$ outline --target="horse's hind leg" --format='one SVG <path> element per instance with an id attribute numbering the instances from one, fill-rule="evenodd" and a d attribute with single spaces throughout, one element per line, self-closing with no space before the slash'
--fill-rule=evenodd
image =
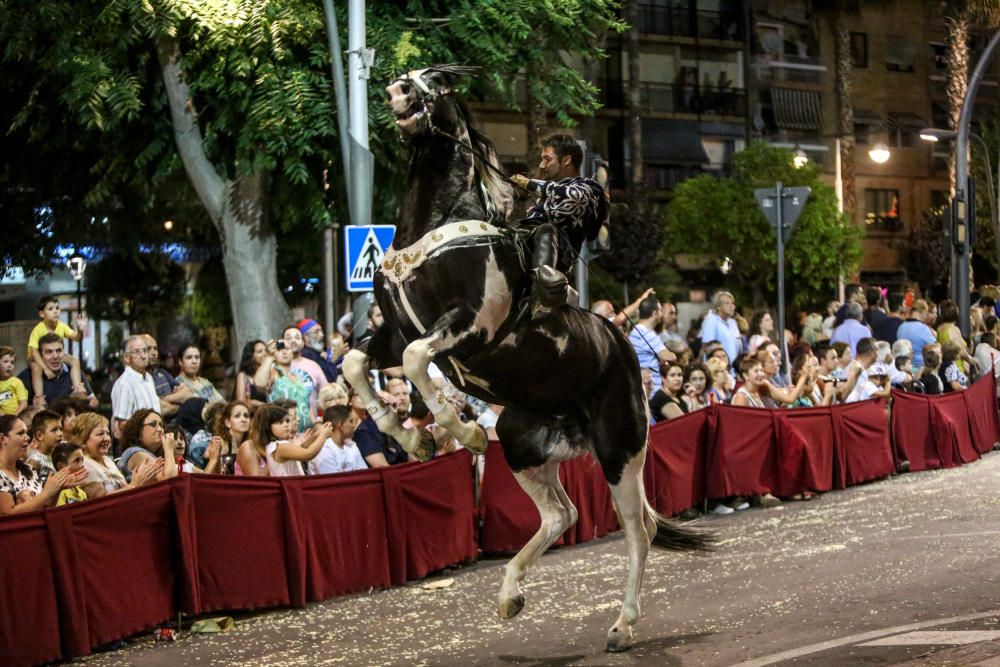
<path id="1" fill-rule="evenodd" d="M 539 466 L 513 473 L 518 482 L 535 503 L 541 517 L 541 525 L 538 531 L 506 566 L 504 579 L 499 595 L 499 615 L 505 619 L 514 618 L 524 606 L 524 597 L 520 588 L 530 566 L 576 521 L 577 512 L 563 489 L 558 477 L 559 461 L 548 461 Z"/>
<path id="2" fill-rule="evenodd" d="M 640 614 L 639 597 L 645 565 L 652 539 L 656 532 L 656 524 L 646 510 L 643 494 L 642 473 L 645 456 L 645 449 L 628 461 L 617 484 L 612 484 L 611 489 L 625 534 L 628 553 L 629 569 L 625 595 L 619 617 L 608 633 L 606 650 L 616 652 L 629 649 L 632 639 L 632 626 L 638 621 Z"/>

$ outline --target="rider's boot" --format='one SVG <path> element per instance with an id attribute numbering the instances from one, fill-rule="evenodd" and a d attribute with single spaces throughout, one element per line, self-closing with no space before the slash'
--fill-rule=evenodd
<path id="1" fill-rule="evenodd" d="M 558 255 L 556 230 L 553 226 L 546 224 L 541 226 L 535 231 L 532 263 L 534 278 L 534 296 L 538 305 L 544 308 L 553 308 L 568 303 L 570 289 L 568 280 L 566 275 L 555 268 Z"/>

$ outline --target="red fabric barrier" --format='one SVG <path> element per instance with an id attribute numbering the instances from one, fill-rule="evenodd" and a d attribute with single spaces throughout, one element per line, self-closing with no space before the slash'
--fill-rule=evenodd
<path id="1" fill-rule="evenodd" d="M 568 496 L 578 511 L 578 519 L 576 524 L 565 532 L 562 537 L 564 545 L 572 545 L 597 539 L 619 529 L 617 516 L 612 503 L 612 494 L 599 464 L 589 453 L 581 457 L 562 463 L 560 467 L 560 478 Z"/>
<path id="2" fill-rule="evenodd" d="M 172 495 L 168 484 L 157 484 L 149 487 L 53 511 L 53 515 L 64 514 L 71 520 L 59 523 L 61 535 L 53 535 L 60 548 L 74 551 L 87 623 L 85 630 L 74 624 L 62 627 L 62 633 L 75 633 L 82 642 L 84 630 L 88 649 L 155 626 L 176 613 L 174 562 L 176 547 Z"/>
<path id="3" fill-rule="evenodd" d="M 388 546 L 381 477 L 378 471 L 367 470 L 355 473 L 307 477 L 295 482 L 302 490 L 301 530 L 305 544 L 307 584 L 306 596 L 309 601 L 320 601 L 334 596 L 390 585 Z"/>
<path id="4" fill-rule="evenodd" d="M 278 478 L 226 477 L 199 475 L 191 478 L 193 514 L 196 530 L 196 546 L 201 606 L 198 612 L 222 609 L 251 609 L 290 604 L 285 543 L 285 524 L 281 482 Z"/>
<path id="5" fill-rule="evenodd" d="M 472 456 L 464 449 L 426 463 L 412 463 L 381 469 L 387 522 L 389 571 L 392 584 L 400 584 L 462 561 L 475 558 L 478 550 L 474 522 L 476 511 L 472 480 Z"/>
<path id="6" fill-rule="evenodd" d="M 774 410 L 777 444 L 778 471 L 774 493 L 783 497 L 789 497 L 807 490 L 828 491 L 833 488 L 833 471 L 835 440 L 831 408 L 819 408 Z"/>
<path id="7" fill-rule="evenodd" d="M 9 517 L 0 521 L 0 583 L 0 652 L 3 664 L 12 666 L 33 665 L 58 660 L 63 654 L 60 643 L 60 627 L 75 620 L 57 602 L 53 568 L 49 566 L 53 558 L 47 539 L 46 514 L 32 513 L 27 515 Z M 55 550 L 60 551 L 59 544 L 54 544 Z"/>
<path id="8" fill-rule="evenodd" d="M 778 477 L 776 431 L 774 411 L 765 409 L 727 406 L 712 406 L 715 413 L 715 427 L 708 440 L 708 470 L 706 488 L 707 498 L 718 498 L 730 496 L 757 495 L 771 492 L 778 487 Z"/>
<path id="9" fill-rule="evenodd" d="M 908 460 L 910 465 L 910 471 L 919 471 L 943 467 L 934 436 L 930 403 L 933 397 L 913 393 L 892 391 L 893 401 L 891 419 L 892 438 L 897 458 Z"/>
<path id="10" fill-rule="evenodd" d="M 830 408 L 832 432 L 835 436 L 834 461 L 834 487 L 843 488 L 886 476 L 893 472 L 895 468 L 890 440 L 889 427 L 885 410 L 887 402 L 883 399 L 834 406 Z"/>
<path id="11" fill-rule="evenodd" d="M 651 504 L 658 512 L 670 516 L 681 512 L 700 503 L 705 496 L 705 454 L 710 424 L 715 412 L 710 408 L 654 425 L 650 429 L 645 471 L 652 475 L 653 485 L 646 476 L 646 492 Z"/>
<path id="12" fill-rule="evenodd" d="M 1000 415 L 996 408 L 996 379 L 991 373 L 978 381 L 963 394 L 965 400 L 971 436 L 975 448 L 981 453 L 989 452 L 1000 439 Z"/>

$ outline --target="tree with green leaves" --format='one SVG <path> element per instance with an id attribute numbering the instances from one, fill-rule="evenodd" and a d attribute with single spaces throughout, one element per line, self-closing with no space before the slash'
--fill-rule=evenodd
<path id="1" fill-rule="evenodd" d="M 321 5 L 297 0 L 222 3 L 187 0 L 112 0 L 101 2 L 50 0 L 28 3 L 0 0 L 0 37 L 6 46 L 0 61 L 5 70 L 25 71 L 10 126 L 24 137 L 23 155 L 38 141 L 75 151 L 77 141 L 96 146 L 80 206 L 97 212 L 111 210 L 123 192 L 137 193 L 145 211 L 159 206 L 164 183 L 183 173 L 189 186 L 186 199 L 197 202 L 219 237 L 234 322 L 240 341 L 272 335 L 276 327 L 288 320 L 289 312 L 277 283 L 276 258 L 282 236 L 310 236 L 334 220 L 347 221 L 329 76 L 329 61 Z M 398 3 L 372 3 L 368 11 L 368 43 L 378 53 L 371 79 L 376 88 L 403 70 L 438 62 L 460 62 L 483 67 L 473 90 L 513 103 L 516 80 L 528 72 L 531 98 L 566 125 L 596 109 L 595 90 L 577 71 L 571 57 L 599 57 L 598 35 L 620 28 L 613 0 L 563 0 L 545 3 L 503 0 L 411 1 Z M 377 92 L 370 99 L 371 145 L 376 157 L 375 219 L 393 220 L 405 159 L 390 115 Z M 21 225 L 36 226 L 35 214 L 56 194 L 38 192 L 39 200 L 22 207 Z M 334 188 L 324 190 L 323 172 L 329 171 Z M 78 200 L 82 193 L 66 188 Z"/>
<path id="2" fill-rule="evenodd" d="M 810 163 L 798 170 L 792 165 L 792 151 L 756 142 L 733 157 L 733 178 L 721 180 L 705 175 L 688 180 L 679 185 L 666 211 L 666 238 L 662 251 L 666 261 L 678 253 L 708 256 L 714 260 L 730 257 L 733 262 L 731 289 L 756 305 L 772 300 L 776 281 L 776 236 L 754 198 L 754 189 L 773 188 L 777 180 L 787 187 L 809 186 L 811 195 L 798 220 L 786 246 L 786 285 L 789 292 L 789 302 L 804 305 L 822 302 L 834 293 L 839 275 L 854 273 L 861 256 L 862 230 L 849 223 L 845 215 L 838 213 L 836 197 L 832 188 L 819 180 L 819 167 Z"/>

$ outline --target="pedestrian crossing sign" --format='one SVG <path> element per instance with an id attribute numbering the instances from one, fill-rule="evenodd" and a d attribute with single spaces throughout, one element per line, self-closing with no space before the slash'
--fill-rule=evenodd
<path id="1" fill-rule="evenodd" d="M 359 226 L 347 225 L 344 238 L 346 284 L 348 292 L 364 292 L 372 290 L 375 273 L 381 265 L 386 251 L 391 245 L 395 232 L 395 225 L 379 225 Z"/>

